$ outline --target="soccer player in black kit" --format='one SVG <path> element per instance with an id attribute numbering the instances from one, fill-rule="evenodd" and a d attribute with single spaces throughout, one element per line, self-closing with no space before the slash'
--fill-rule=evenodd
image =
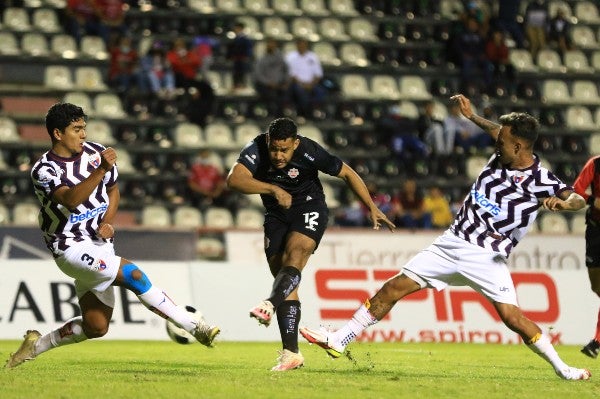
<path id="1" fill-rule="evenodd" d="M 370 211 L 373 228 L 377 231 L 384 223 L 392 232 L 396 227 L 374 203 L 363 180 L 352 168 L 311 139 L 298 135 L 297 125 L 289 118 L 280 118 L 272 121 L 267 132 L 258 136 L 242 150 L 236 163 L 232 168 L 227 178 L 228 187 L 245 194 L 260 194 L 266 210 L 264 226 L 265 242 L 265 252 L 274 281 L 271 295 L 250 311 L 250 316 L 257 319 L 258 323 L 268 326 L 276 312 L 280 331 L 283 349 L 280 353 L 278 364 L 271 369 L 275 371 L 285 371 L 302 367 L 304 360 L 298 349 L 298 327 L 301 310 L 297 289 L 301 279 L 301 272 L 308 260 L 319 244 L 328 223 L 328 211 L 322 187 L 318 175 L 319 171 L 341 178 Z"/>

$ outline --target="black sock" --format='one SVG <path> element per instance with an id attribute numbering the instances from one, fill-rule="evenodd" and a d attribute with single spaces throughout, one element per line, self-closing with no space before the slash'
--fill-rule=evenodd
<path id="1" fill-rule="evenodd" d="M 291 266 L 284 266 L 279 272 L 275 278 L 272 291 L 270 297 L 268 299 L 276 309 L 281 304 L 300 283 L 301 275 L 300 271 L 296 268 Z"/>
<path id="2" fill-rule="evenodd" d="M 288 300 L 281 303 L 276 312 L 283 348 L 291 351 L 298 354 L 298 328 L 301 315 L 301 310 L 300 301 L 296 300 Z"/>

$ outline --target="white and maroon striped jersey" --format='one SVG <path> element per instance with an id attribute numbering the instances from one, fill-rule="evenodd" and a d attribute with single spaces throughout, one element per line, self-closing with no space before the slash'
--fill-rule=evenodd
<path id="1" fill-rule="evenodd" d="M 62 158 L 49 151 L 43 154 L 33 167 L 31 173 L 35 193 L 42 206 L 38 216 L 39 224 L 48 247 L 55 255 L 59 255 L 71 245 L 86 236 L 97 240 L 96 231 L 109 205 L 109 197 L 106 189 L 116 183 L 118 173 L 116 165 L 104 176 L 103 180 L 90 195 L 89 199 L 80 204 L 76 209 L 71 210 L 53 201 L 52 196 L 55 190 L 62 186 L 72 187 L 86 179 L 101 163 L 100 153 L 106 148 L 101 145 L 91 142 L 85 142 L 81 153 L 71 158 Z"/>
<path id="2" fill-rule="evenodd" d="M 501 165 L 495 153 L 481 172 L 471 188 L 450 229 L 457 236 L 471 243 L 501 254 L 507 257 L 513 249 L 527 232 L 530 225 L 534 222 L 541 204 L 544 198 L 557 195 L 566 190 L 574 190 L 564 183 L 546 168 L 542 167 L 537 156 L 533 165 L 526 169 L 511 169 Z"/>

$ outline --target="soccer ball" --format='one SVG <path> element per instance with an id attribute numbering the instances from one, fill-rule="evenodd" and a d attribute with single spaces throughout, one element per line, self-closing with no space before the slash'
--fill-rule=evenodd
<path id="1" fill-rule="evenodd" d="M 169 337 L 175 342 L 181 344 L 191 344 L 197 342 L 196 338 L 185 330 L 179 327 L 170 321 L 168 319 L 166 322 L 166 330 Z M 203 316 L 200 311 L 191 306 L 187 305 L 185 308 L 187 312 L 191 314 L 194 319 L 199 323 L 203 323 L 204 321 Z"/>

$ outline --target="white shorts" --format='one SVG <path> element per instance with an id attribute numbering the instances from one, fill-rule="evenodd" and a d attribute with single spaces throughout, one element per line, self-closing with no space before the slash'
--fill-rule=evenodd
<path id="1" fill-rule="evenodd" d="M 499 253 L 495 253 L 456 237 L 453 233 L 446 231 L 443 235 L 439 236 L 433 243 L 410 260 L 401 272 L 418 283 L 423 287 L 432 287 L 439 291 L 448 286 L 469 286 L 489 299 L 497 302 L 518 305 L 515 289 L 507 264 L 506 258 Z"/>
<path id="2" fill-rule="evenodd" d="M 89 240 L 85 240 L 69 247 L 62 255 L 54 259 L 60 270 L 75 280 L 75 286 L 77 297 L 80 298 L 87 292 L 91 292 L 100 300 L 108 306 L 114 308 L 115 301 L 114 294 L 114 289 L 111 285 L 115 279 L 121 263 L 121 257 L 115 255 L 114 247 L 112 243 L 96 242 Z"/>

